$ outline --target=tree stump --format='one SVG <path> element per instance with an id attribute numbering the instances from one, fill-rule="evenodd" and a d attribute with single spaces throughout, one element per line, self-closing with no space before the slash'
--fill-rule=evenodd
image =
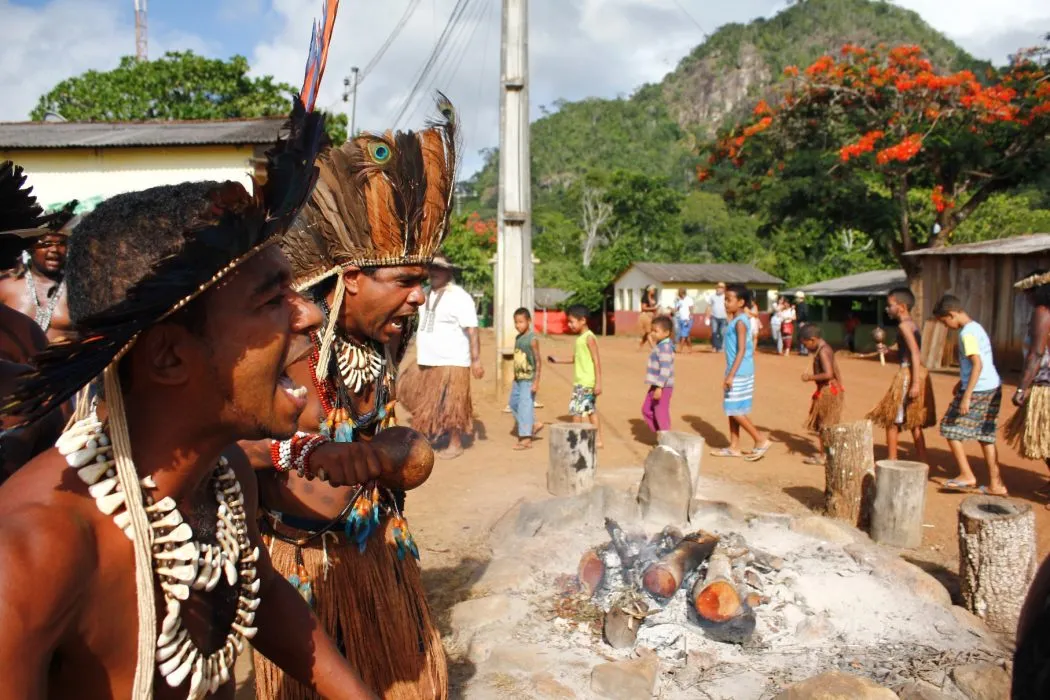
<path id="1" fill-rule="evenodd" d="M 965 608 L 984 620 L 993 631 L 1012 636 L 1016 631 L 1019 615 L 1028 587 L 1034 576 L 1036 565 L 1035 515 L 1029 504 L 1002 497 L 977 495 L 964 499 L 959 509 L 959 537 L 961 593 Z"/>
<path id="2" fill-rule="evenodd" d="M 675 431 L 660 431 L 658 435 L 658 444 L 673 449 L 684 457 L 690 473 L 694 494 L 698 491 L 701 461 L 705 446 L 705 439 L 698 435 Z"/>
<path id="3" fill-rule="evenodd" d="M 875 542 L 901 548 L 914 548 L 921 545 L 928 466 L 923 463 L 899 460 L 883 460 L 876 463 L 875 474 L 875 495 L 871 510 L 870 535 Z"/>
<path id="4" fill-rule="evenodd" d="M 868 525 L 875 478 L 873 448 L 872 425 L 870 420 L 857 421 L 825 427 L 821 432 L 825 456 L 825 475 L 826 481 L 824 507 L 826 517 L 843 520 L 854 526 L 864 529 Z"/>
<path id="5" fill-rule="evenodd" d="M 597 465 L 596 440 L 596 430 L 594 426 L 584 423 L 554 423 L 549 428 L 549 462 L 547 476 L 547 490 L 555 496 L 568 496 L 588 491 L 593 487 L 595 473 Z"/>

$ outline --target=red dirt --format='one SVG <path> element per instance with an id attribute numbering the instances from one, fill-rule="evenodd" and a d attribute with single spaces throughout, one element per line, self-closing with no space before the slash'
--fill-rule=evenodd
<path id="1" fill-rule="evenodd" d="M 484 543 L 491 525 L 519 499 L 545 498 L 546 442 L 538 439 L 533 449 L 514 452 L 513 417 L 500 411 L 505 402 L 496 400 L 492 365 L 488 365 L 486 378 L 473 384 L 479 439 L 460 459 L 438 462 L 428 483 L 408 496 L 407 514 L 423 551 L 423 563 L 431 589 L 440 598 L 485 559 Z M 803 429 L 813 385 L 800 382 L 801 373 L 810 368 L 811 358 L 760 353 L 756 358 L 757 374 L 754 420 L 776 443 L 764 459 L 757 462 L 703 455 L 701 473 L 726 481 L 717 498 L 746 501 L 748 506 L 798 513 L 821 508 L 824 484 L 823 467 L 802 464 L 804 456 L 815 453 L 815 441 Z M 605 390 L 598 403 L 607 445 L 599 455 L 599 476 L 609 477 L 639 467 L 656 440 L 640 418 L 646 353 L 638 350 L 637 340 L 625 337 L 599 338 Z M 952 587 L 957 566 L 957 509 L 965 494 L 942 492 L 940 484 L 956 473 L 946 442 L 935 428 L 927 431 L 931 479 L 928 486 L 923 546 L 904 555 L 943 579 Z M 700 351 L 679 356 L 676 362 L 676 388 L 672 406 L 673 429 L 699 433 L 711 448 L 728 445 L 727 422 L 720 406 L 724 356 Z M 1003 477 L 1013 497 L 1031 502 L 1036 512 L 1039 554 L 1044 557 L 1050 548 L 1050 513 L 1032 493 L 1046 482 L 1046 466 L 1019 457 L 1011 448 L 999 443 Z M 861 419 L 883 394 L 896 368 L 869 360 L 839 358 L 847 393 L 844 421 Z M 537 410 L 537 419 L 550 422 L 565 418 L 573 367 L 545 364 L 539 398 L 547 407 Z M 957 375 L 935 373 L 933 380 L 939 412 L 947 407 Z M 555 337 L 541 339 L 542 355 L 571 353 L 572 338 Z M 976 442 L 966 448 L 978 478 L 987 483 L 987 473 Z M 1012 383 L 1005 388 L 1001 424 L 1012 416 Z M 875 459 L 886 457 L 885 436 L 878 429 L 875 438 Z M 482 332 L 484 358 L 493 356 L 491 332 Z M 910 438 L 902 440 L 901 459 L 912 458 Z M 750 449 L 750 439 L 744 436 L 743 448 Z M 454 600 L 434 601 L 437 608 Z"/>

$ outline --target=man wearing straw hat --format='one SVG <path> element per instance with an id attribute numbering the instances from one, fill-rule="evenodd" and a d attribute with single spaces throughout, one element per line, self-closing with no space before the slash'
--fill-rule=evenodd
<path id="1" fill-rule="evenodd" d="M 471 376 L 478 379 L 485 375 L 481 361 L 476 308 L 472 296 L 454 281 L 455 266 L 443 255 L 436 255 L 430 266 L 430 288 L 419 317 L 416 366 L 407 369 L 398 386 L 398 398 L 412 414 L 412 427 L 435 442 L 447 435 L 449 445 L 437 454 L 443 459 L 454 459 L 462 454 L 464 437 L 472 436 L 474 419 L 471 397 Z"/>
<path id="2" fill-rule="evenodd" d="M 81 218 L 72 214 L 77 202 L 73 201 L 55 215 L 43 227 L 0 231 L 0 236 L 20 239 L 21 256 L 16 265 L 0 279 L 0 303 L 24 314 L 34 320 L 52 342 L 63 339 L 71 333 L 66 287 L 63 278 L 69 234 Z"/>
<path id="3" fill-rule="evenodd" d="M 304 85 L 276 146 L 267 153 L 267 178 L 251 195 L 239 182 L 186 183 L 119 195 L 104 202 L 78 225 L 70 238 L 68 284 L 71 315 L 78 339 L 49 346 L 0 407 L 33 423 L 99 378 L 103 399 L 78 402 L 78 416 L 54 445 L 17 472 L 0 490 L 0 668 L 6 698 L 202 698 L 210 694 L 233 695 L 235 658 L 251 644 L 325 697 L 372 698 L 294 588 L 274 571 L 256 525 L 257 491 L 251 466 L 233 443 L 242 439 L 285 438 L 294 433 L 307 393 L 286 372 L 310 346 L 308 333 L 320 326 L 320 311 L 291 289 L 291 265 L 275 244 L 294 219 L 313 188 L 324 117 L 312 112 L 338 4 L 333 2 L 314 32 Z"/>

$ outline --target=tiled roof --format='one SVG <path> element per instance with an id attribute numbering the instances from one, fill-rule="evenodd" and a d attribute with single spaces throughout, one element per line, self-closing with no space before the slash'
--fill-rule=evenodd
<path id="1" fill-rule="evenodd" d="M 725 264 L 659 263 L 637 262 L 627 269 L 635 268 L 652 278 L 663 283 L 676 282 L 687 283 L 718 282 L 735 283 L 772 284 L 776 285 L 783 284 L 783 280 L 760 270 L 750 264 Z"/>
<path id="2" fill-rule="evenodd" d="M 917 250 L 905 253 L 910 256 L 953 255 L 1020 255 L 1050 251 L 1050 233 L 1038 233 L 973 243 Z"/>

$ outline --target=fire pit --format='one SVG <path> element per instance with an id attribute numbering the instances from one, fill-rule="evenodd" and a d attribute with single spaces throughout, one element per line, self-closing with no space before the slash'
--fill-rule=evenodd
<path id="1" fill-rule="evenodd" d="M 861 532 L 815 516 L 792 517 L 744 512 L 725 504 L 698 502 L 689 523 L 645 526 L 634 517 L 633 494 L 605 486 L 584 495 L 519 506 L 494 528 L 494 559 L 473 583 L 472 598 L 453 610 L 454 650 L 476 667 L 464 697 L 639 697 L 658 691 L 661 698 L 773 698 L 787 686 L 828 671 L 843 671 L 893 689 L 918 681 L 955 693 L 952 669 L 976 665 L 999 673 L 1006 656 L 995 637 L 967 612 L 952 605 L 945 589 L 921 570 L 869 542 Z M 471 619 L 461 612 L 492 605 L 499 602 L 489 615 Z"/>

